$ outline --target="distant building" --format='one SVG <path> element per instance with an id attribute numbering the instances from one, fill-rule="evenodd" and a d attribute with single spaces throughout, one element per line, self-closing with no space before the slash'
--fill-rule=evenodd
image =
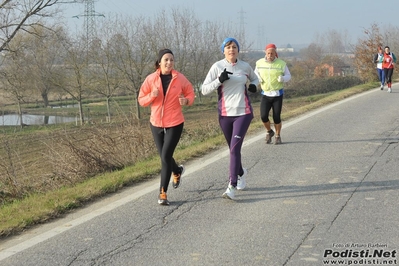
<path id="1" fill-rule="evenodd" d="M 277 48 L 277 53 L 293 53 L 295 52 L 294 49 L 295 48 L 289 47 L 285 48 Z"/>
<path id="2" fill-rule="evenodd" d="M 323 77 L 342 76 L 346 76 L 350 70 L 350 66 L 344 65 L 340 65 L 328 64 L 326 63 L 316 67 L 314 71 L 314 75 L 318 77 Z"/>

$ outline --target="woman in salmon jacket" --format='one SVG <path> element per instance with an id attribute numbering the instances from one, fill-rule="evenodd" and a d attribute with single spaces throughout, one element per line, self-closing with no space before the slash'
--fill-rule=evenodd
<path id="1" fill-rule="evenodd" d="M 172 183 L 174 188 L 179 187 L 184 169 L 184 165 L 177 165 L 173 157 L 174 152 L 182 134 L 184 123 L 184 118 L 182 110 L 182 105 L 192 105 L 194 101 L 195 95 L 192 85 L 184 75 L 174 69 L 174 56 L 171 50 L 167 49 L 163 49 L 159 51 L 157 62 L 155 62 L 155 72 L 148 75 L 141 86 L 138 98 L 139 104 L 144 107 L 151 106 L 151 110 L 150 125 L 153 137 L 161 159 L 161 174 L 160 189 L 158 203 L 161 205 L 170 205 L 166 195 L 168 188 L 172 173 L 173 179 Z"/>

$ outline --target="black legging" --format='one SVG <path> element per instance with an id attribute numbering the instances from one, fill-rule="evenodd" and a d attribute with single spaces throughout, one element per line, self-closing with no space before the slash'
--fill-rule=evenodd
<path id="1" fill-rule="evenodd" d="M 184 123 L 181 124 L 170 128 L 163 128 L 155 127 L 151 124 L 151 129 L 154 140 L 159 154 L 161 158 L 161 174 L 160 191 L 163 186 L 165 192 L 167 191 L 171 176 L 172 171 L 177 172 L 179 171 L 178 166 L 173 158 L 173 154 L 182 134 Z"/>
<path id="2" fill-rule="evenodd" d="M 387 84 L 392 82 L 392 80 L 393 70 L 395 69 L 391 68 L 384 68 L 385 78 L 385 80 Z"/>
<path id="3" fill-rule="evenodd" d="M 261 101 L 260 109 L 261 119 L 263 123 L 265 123 L 269 121 L 269 113 L 272 108 L 273 110 L 273 120 L 274 124 L 280 124 L 281 122 L 281 114 L 283 102 L 283 95 L 281 95 L 277 97 L 271 97 L 263 95 Z"/>

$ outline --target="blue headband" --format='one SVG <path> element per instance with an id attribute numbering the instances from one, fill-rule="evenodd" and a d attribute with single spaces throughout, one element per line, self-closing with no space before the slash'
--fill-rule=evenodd
<path id="1" fill-rule="evenodd" d="M 232 41 L 233 42 L 237 45 L 238 51 L 239 53 L 240 49 L 240 48 L 237 40 L 233 38 L 227 37 L 229 38 L 226 38 L 223 42 L 221 46 L 221 50 L 223 54 L 224 50 L 224 46 L 225 47 L 227 43 Z"/>

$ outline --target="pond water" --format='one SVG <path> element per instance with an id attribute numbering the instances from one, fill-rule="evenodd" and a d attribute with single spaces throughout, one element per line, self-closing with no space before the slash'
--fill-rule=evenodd
<path id="1" fill-rule="evenodd" d="M 39 125 L 60 124 L 64 123 L 75 122 L 77 117 L 50 116 L 40 115 L 35 115 L 24 114 L 22 117 L 23 123 L 26 125 Z M 6 115 L 0 116 L 0 126 L 16 126 L 20 125 L 20 119 L 18 115 L 16 114 L 8 114 L 10 115 Z"/>

